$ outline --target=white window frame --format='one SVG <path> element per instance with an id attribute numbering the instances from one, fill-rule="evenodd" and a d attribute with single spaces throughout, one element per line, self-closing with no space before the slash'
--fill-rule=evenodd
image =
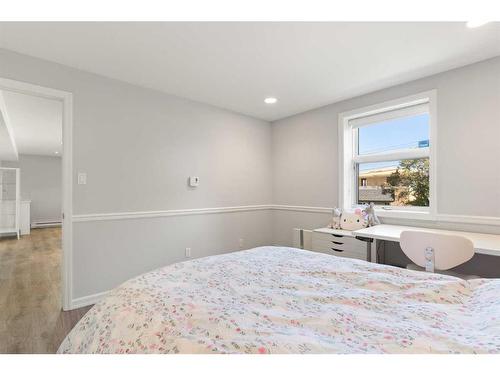
<path id="1" fill-rule="evenodd" d="M 356 164 L 361 163 L 420 158 L 429 157 L 429 207 L 418 207 L 406 206 L 402 207 L 392 206 L 376 206 L 376 212 L 380 217 L 431 220 L 435 220 L 437 211 L 436 192 L 436 172 L 437 160 L 436 156 L 437 134 L 437 105 L 436 90 L 432 90 L 347 112 L 340 113 L 338 121 L 339 176 L 339 206 L 344 209 L 352 209 L 359 206 L 356 195 L 357 183 Z M 374 155 L 356 155 L 357 138 L 355 128 L 363 124 L 363 118 L 370 116 L 376 116 L 383 120 L 386 113 L 400 110 L 409 114 L 418 105 L 427 105 L 429 116 L 429 147 L 385 152 Z"/>

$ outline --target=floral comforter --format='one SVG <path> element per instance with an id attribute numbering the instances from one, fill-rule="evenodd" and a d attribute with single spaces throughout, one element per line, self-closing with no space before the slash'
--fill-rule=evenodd
<path id="1" fill-rule="evenodd" d="M 253 249 L 178 263 L 150 272 L 124 283 L 91 309 L 71 331 L 59 348 L 59 353 L 500 353 L 500 279 L 480 279 L 467 282 L 453 277 L 408 270 L 286 247 L 261 247 Z"/>

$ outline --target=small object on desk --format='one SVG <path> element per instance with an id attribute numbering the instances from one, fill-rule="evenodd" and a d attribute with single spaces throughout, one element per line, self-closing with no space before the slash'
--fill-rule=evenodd
<path id="1" fill-rule="evenodd" d="M 328 227 L 332 229 L 339 229 L 341 228 L 340 224 L 342 213 L 342 209 L 335 207 L 334 207 L 332 211 L 332 219 Z"/>
<path id="2" fill-rule="evenodd" d="M 373 202 L 369 202 L 371 203 L 365 207 L 363 211 L 365 215 L 365 218 L 367 222 L 367 226 L 369 227 L 380 224 L 380 221 L 377 216 L 375 210 L 375 206 Z"/>
<path id="3" fill-rule="evenodd" d="M 349 231 L 358 230 L 366 227 L 366 221 L 364 216 L 362 210 L 358 208 L 352 213 L 348 213 L 346 212 L 342 213 L 341 220 L 341 228 L 345 230 L 351 230 Z"/>

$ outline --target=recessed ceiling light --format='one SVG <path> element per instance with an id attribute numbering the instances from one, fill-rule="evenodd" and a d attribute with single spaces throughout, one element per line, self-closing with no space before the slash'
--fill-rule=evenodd
<path id="1" fill-rule="evenodd" d="M 466 24 L 467 27 L 470 28 L 476 28 L 484 25 L 490 22 L 486 21 L 468 21 Z"/>
<path id="2" fill-rule="evenodd" d="M 275 104 L 277 101 L 277 99 L 273 97 L 267 97 L 269 98 L 265 98 L 264 102 L 267 104 Z"/>
<path id="3" fill-rule="evenodd" d="M 59 154 L 59 151 L 55 151 L 55 154 Z"/>

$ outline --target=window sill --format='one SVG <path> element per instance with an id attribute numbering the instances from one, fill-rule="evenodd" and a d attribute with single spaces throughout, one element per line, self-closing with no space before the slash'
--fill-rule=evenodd
<path id="1" fill-rule="evenodd" d="M 388 210 L 380 209 L 376 209 L 375 211 L 378 217 L 383 218 L 392 218 L 414 220 L 435 221 L 437 217 L 429 211 L 410 210 L 398 209 Z"/>

